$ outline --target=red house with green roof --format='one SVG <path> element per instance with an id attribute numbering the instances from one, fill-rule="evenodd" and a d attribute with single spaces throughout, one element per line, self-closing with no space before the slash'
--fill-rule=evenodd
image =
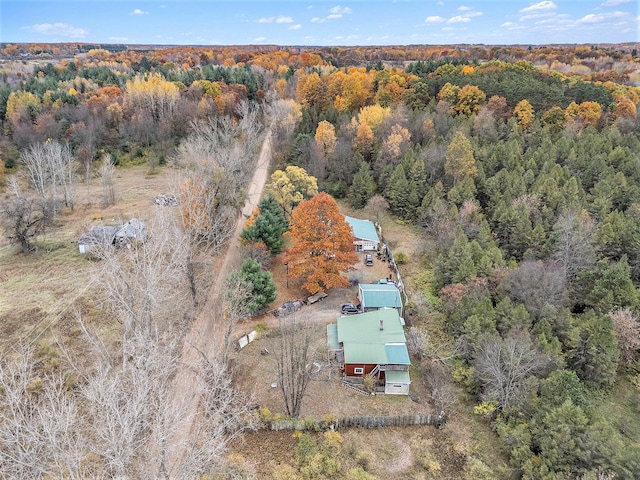
<path id="1" fill-rule="evenodd" d="M 409 371 L 410 361 L 401 320 L 396 309 L 391 308 L 377 310 L 355 315 L 338 317 L 337 322 L 327 326 L 328 343 L 330 352 L 334 354 L 340 364 L 345 376 L 350 377 L 363 377 L 368 374 L 376 376 L 379 382 L 384 384 L 384 394 L 401 394 L 408 395 L 410 383 Z"/>

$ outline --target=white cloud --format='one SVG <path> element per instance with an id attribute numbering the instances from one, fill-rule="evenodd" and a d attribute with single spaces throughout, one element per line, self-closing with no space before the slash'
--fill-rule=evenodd
<path id="1" fill-rule="evenodd" d="M 589 14 L 577 20 L 577 23 L 596 23 L 601 21 L 605 19 L 605 16 L 601 14 L 595 15 L 597 14 Z"/>
<path id="2" fill-rule="evenodd" d="M 260 42 L 264 42 L 266 39 L 266 37 L 258 37 L 254 39 L 253 38 L 253 42 L 257 43 Z"/>
<path id="3" fill-rule="evenodd" d="M 597 14 L 589 14 L 581 18 L 576 21 L 577 24 L 590 23 L 596 23 L 604 21 L 608 19 L 615 18 L 626 17 L 627 15 L 625 12 L 615 11 L 616 12 Z"/>
<path id="4" fill-rule="evenodd" d="M 329 9 L 329 14 L 325 17 L 313 17 L 311 20 L 312 23 L 322 23 L 328 20 L 334 20 L 342 18 L 346 14 L 351 14 L 352 12 L 349 7 L 344 7 L 336 6 Z"/>
<path id="5" fill-rule="evenodd" d="M 146 12 L 140 9 L 134 9 L 133 11 L 128 14 L 131 16 L 140 16 L 148 14 L 150 12 Z"/>
<path id="6" fill-rule="evenodd" d="M 544 11 L 553 10 L 557 9 L 557 5 L 549 0 L 544 0 L 544 1 L 534 4 L 520 10 L 519 9 L 519 13 L 539 12 Z"/>
<path id="7" fill-rule="evenodd" d="M 297 30 L 301 28 L 302 27 L 301 24 L 295 24 L 297 25 L 293 25 L 288 28 L 288 30 Z"/>
<path id="8" fill-rule="evenodd" d="M 440 23 L 445 21 L 446 20 L 442 17 L 438 16 L 430 16 L 425 19 L 425 23 Z"/>
<path id="9" fill-rule="evenodd" d="M 293 19 L 292 17 L 284 16 L 280 16 L 276 19 L 276 23 L 280 24 L 293 23 Z"/>
<path id="10" fill-rule="evenodd" d="M 550 17 L 548 16 L 552 14 L 546 13 L 536 13 L 534 14 L 524 15 L 519 18 L 519 21 L 523 22 L 529 20 L 534 20 L 536 19 Z"/>
<path id="11" fill-rule="evenodd" d="M 447 20 L 446 24 L 462 23 L 466 23 L 471 21 L 472 20 L 468 17 L 462 16 L 454 16 Z"/>
<path id="12" fill-rule="evenodd" d="M 472 9 L 471 7 L 465 6 L 461 6 L 456 10 L 461 11 L 467 11 Z"/>
<path id="13" fill-rule="evenodd" d="M 483 12 L 473 11 L 475 12 L 469 12 L 463 15 L 465 17 L 469 17 L 469 18 L 473 17 L 482 16 L 483 14 Z"/>
<path id="14" fill-rule="evenodd" d="M 274 21 L 274 17 L 263 17 L 258 20 L 258 23 L 271 23 Z"/>
<path id="15" fill-rule="evenodd" d="M 600 5 L 606 7 L 611 6 L 615 6 L 630 2 L 632 0 L 606 0 Z"/>
<path id="16" fill-rule="evenodd" d="M 349 7 L 345 7 L 335 6 L 328 10 L 332 14 L 340 14 L 338 15 L 347 14 L 351 14 L 352 12 L 350 8 Z"/>
<path id="17" fill-rule="evenodd" d="M 62 23 L 45 23 L 41 24 L 36 24 L 24 27 L 27 30 L 38 34 L 74 38 L 83 38 L 88 33 L 85 29 L 74 27 L 73 25 Z"/>

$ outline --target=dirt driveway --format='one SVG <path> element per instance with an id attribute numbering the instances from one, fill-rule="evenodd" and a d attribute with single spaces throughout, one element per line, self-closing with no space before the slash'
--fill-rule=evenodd
<path id="1" fill-rule="evenodd" d="M 314 324 L 320 324 L 324 325 L 335 320 L 341 314 L 340 309 L 343 304 L 348 303 L 358 304 L 357 294 L 358 290 L 357 285 L 346 288 L 337 288 L 327 291 L 328 296 L 323 300 L 311 305 L 303 306 L 299 314 L 304 315 L 306 320 Z M 297 285 L 300 283 L 292 280 L 286 281 L 286 269 L 281 255 L 275 257 L 270 266 L 270 270 L 277 286 L 277 298 L 271 306 L 275 308 L 290 300 L 304 299 L 308 294 Z M 391 271 L 387 263 L 378 260 L 374 253 L 374 266 L 364 266 L 365 253 L 358 253 L 359 261 L 355 266 L 353 271 L 347 272 L 346 276 L 350 281 L 360 283 L 370 283 L 389 277 Z M 238 324 L 234 332 L 233 338 L 236 339 L 256 328 L 259 323 L 263 323 L 270 328 L 276 328 L 279 324 L 279 319 L 270 312 Z"/>
<path id="2" fill-rule="evenodd" d="M 326 414 L 341 416 L 360 415 L 364 410 L 378 415 L 430 413 L 430 407 L 426 402 L 427 395 L 423 383 L 418 377 L 412 383 L 412 391 L 424 400 L 417 404 L 405 396 L 391 396 L 363 397 L 339 387 L 340 372 L 336 363 L 329 361 L 326 336 L 326 324 L 335 322 L 341 314 L 340 308 L 343 303 L 358 303 L 356 285 L 347 288 L 331 289 L 325 299 L 312 305 L 303 306 L 300 311 L 284 317 L 276 317 L 271 313 L 240 323 L 237 327 L 234 337 L 238 338 L 256 329 L 259 323 L 267 327 L 267 334 L 232 355 L 237 385 L 253 398 L 254 402 L 268 408 L 273 412 L 283 412 L 281 391 L 271 385 L 277 382 L 274 356 L 270 354 L 265 354 L 264 349 L 273 352 L 273 339 L 269 337 L 269 331 L 279 327 L 281 322 L 294 322 L 304 319 L 309 325 L 312 332 L 313 374 L 303 405 L 301 416 L 309 415 L 320 419 Z M 364 266 L 365 253 L 358 253 L 359 261 L 354 270 L 347 273 L 347 278 L 362 283 L 370 283 L 389 276 L 389 265 L 374 257 L 374 266 Z M 286 282 L 286 270 L 279 256 L 272 261 L 271 269 L 278 288 L 278 298 L 274 305 L 278 306 L 288 300 L 301 298 L 305 295 L 292 281 Z"/>

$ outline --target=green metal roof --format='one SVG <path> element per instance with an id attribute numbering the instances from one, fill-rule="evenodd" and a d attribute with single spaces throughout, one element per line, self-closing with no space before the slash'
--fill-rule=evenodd
<path id="1" fill-rule="evenodd" d="M 345 363 L 366 364 L 410 364 L 409 360 L 404 332 L 397 310 L 393 309 L 385 309 L 337 318 L 337 341 L 343 345 Z M 382 330 L 379 328 L 382 320 Z"/>
<path id="2" fill-rule="evenodd" d="M 405 343 L 386 343 L 385 346 L 385 350 L 388 361 L 387 363 L 392 364 L 403 364 L 410 365 L 410 361 L 407 348 Z"/>
<path id="3" fill-rule="evenodd" d="M 338 340 L 338 333 L 337 324 L 333 323 L 327 325 L 327 336 L 329 348 L 330 350 L 335 351 L 339 350 L 340 346 Z"/>
<path id="4" fill-rule="evenodd" d="M 402 300 L 399 289 L 393 284 L 380 284 L 360 284 L 359 288 L 361 292 L 361 302 L 364 308 L 381 308 L 385 307 L 396 308 L 402 307 Z"/>
<path id="5" fill-rule="evenodd" d="M 408 371 L 385 371 L 385 383 L 399 383 L 410 384 L 410 376 Z"/>
<path id="6" fill-rule="evenodd" d="M 353 235 L 357 238 L 370 241 L 379 242 L 379 238 L 374 223 L 368 220 L 364 220 L 353 218 L 354 217 L 345 216 L 345 220 L 349 223 L 352 229 Z"/>

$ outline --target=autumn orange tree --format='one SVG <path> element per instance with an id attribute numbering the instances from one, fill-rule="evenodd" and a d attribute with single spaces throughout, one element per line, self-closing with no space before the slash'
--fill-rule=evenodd
<path id="1" fill-rule="evenodd" d="M 324 289 L 348 286 L 348 281 L 341 273 L 352 269 L 354 264 L 358 261 L 354 248 L 352 230 L 341 213 L 333 197 L 323 192 L 308 200 L 302 202 L 293 210 L 287 235 L 292 239 L 293 245 L 287 252 L 285 261 L 288 265 L 290 278 L 304 278 L 303 288 L 312 294 Z"/>

